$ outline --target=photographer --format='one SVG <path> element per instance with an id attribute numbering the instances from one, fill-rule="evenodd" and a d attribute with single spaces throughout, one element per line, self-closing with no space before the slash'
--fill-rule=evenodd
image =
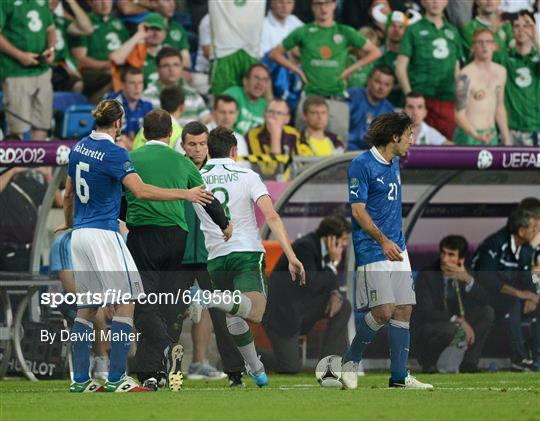
<path id="1" fill-rule="evenodd" d="M 10 138 L 9 134 L 21 139 L 25 133 L 31 129 L 31 140 L 44 140 L 47 136 L 51 126 L 53 93 L 51 79 L 51 66 L 54 62 L 55 54 L 56 32 L 52 14 L 46 1 L 28 0 L 16 5 L 17 2 L 5 1 L 0 2 L 0 74 L 4 96 L 4 102 L 9 133 L 6 137 Z"/>

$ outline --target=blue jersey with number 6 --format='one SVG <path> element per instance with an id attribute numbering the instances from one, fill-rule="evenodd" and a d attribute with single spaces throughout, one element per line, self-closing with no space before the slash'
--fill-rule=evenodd
<path id="1" fill-rule="evenodd" d="M 111 137 L 103 133 L 94 131 L 88 136 L 79 141 L 72 150 L 69 157 L 68 173 L 72 180 L 75 194 L 74 223 L 73 228 L 95 228 L 115 231 L 119 230 L 118 223 L 122 191 L 122 182 L 125 176 L 136 171 L 126 150 L 116 145 Z"/>
<path id="2" fill-rule="evenodd" d="M 388 163 L 374 146 L 368 151 L 364 152 L 352 161 L 348 169 L 349 197 L 349 204 L 364 203 L 368 214 L 379 229 L 389 239 L 395 243 L 404 251 L 405 247 L 405 239 L 402 229 L 402 207 L 401 186 L 399 164 L 399 158 L 394 158 L 392 163 Z M 374 262 L 387 260 L 379 244 L 364 231 L 352 216 L 353 234 L 353 242 L 357 266 L 362 266 Z"/>

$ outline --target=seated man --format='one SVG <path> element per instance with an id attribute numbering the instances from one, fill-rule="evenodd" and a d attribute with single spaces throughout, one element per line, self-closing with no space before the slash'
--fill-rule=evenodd
<path id="1" fill-rule="evenodd" d="M 195 120 L 205 124 L 211 121 L 210 111 L 207 106 L 204 100 L 195 90 L 184 83 L 183 76 L 183 65 L 181 53 L 171 47 L 163 47 L 156 56 L 156 63 L 158 71 L 158 80 L 154 83 L 149 85 L 143 93 L 143 98 L 151 102 L 156 109 L 160 104 L 160 94 L 164 88 L 175 86 L 180 86 L 183 90 L 185 98 L 185 107 L 181 119 L 177 122 L 183 126 L 191 121 Z"/>
<path id="2" fill-rule="evenodd" d="M 249 151 L 253 159 L 258 159 L 259 168 L 263 175 L 268 176 L 272 176 L 284 170 L 283 178 L 287 179 L 289 175 L 287 167 L 293 155 L 312 155 L 311 149 L 300 141 L 300 134 L 292 127 L 288 125 L 290 118 L 290 113 L 287 103 L 281 99 L 273 99 L 268 105 L 264 115 L 264 123 L 263 125 L 250 130 L 247 136 Z"/>
<path id="3" fill-rule="evenodd" d="M 420 273 L 415 285 L 417 303 L 413 311 L 417 337 L 419 360 L 425 372 L 435 372 L 437 360 L 444 349 L 449 346 L 456 337 L 464 333 L 468 348 L 461 361 L 460 372 L 477 372 L 481 353 L 494 319 L 493 309 L 488 305 L 488 296 L 484 289 L 464 267 L 469 244 L 463 236 L 451 235 L 442 239 L 439 246 L 440 252 L 440 259 Z"/>
<path id="4" fill-rule="evenodd" d="M 425 121 L 427 114 L 427 109 L 425 99 L 423 95 L 417 92 L 412 91 L 406 95 L 405 100 L 404 112 L 410 117 L 413 123 L 413 144 L 418 145 L 453 145 L 453 142 L 447 139 L 436 129 L 428 125 Z"/>
<path id="5" fill-rule="evenodd" d="M 323 97 L 311 96 L 306 98 L 303 104 L 303 109 L 304 119 L 306 123 L 306 128 L 302 134 L 302 142 L 307 143 L 315 156 L 328 156 L 343 153 L 344 147 L 342 142 L 337 135 L 327 130 L 329 123 L 329 109 L 328 104 Z"/>
<path id="6" fill-rule="evenodd" d="M 239 161 L 247 160 L 249 154 L 249 150 L 244 136 L 234 130 L 234 126 L 239 114 L 238 106 L 236 100 L 232 97 L 228 95 L 219 95 L 214 98 L 214 107 L 212 113 L 213 121 L 207 125 L 208 131 L 212 130 L 218 126 L 222 126 L 230 130 L 232 130 L 237 141 L 238 155 Z"/>
<path id="7" fill-rule="evenodd" d="M 227 89 L 224 94 L 229 95 L 235 99 L 239 109 L 239 115 L 235 124 L 235 130 L 245 136 L 249 130 L 262 124 L 264 120 L 264 112 L 267 106 L 268 102 L 265 96 L 269 91 L 270 87 L 271 77 L 268 69 L 264 64 L 258 63 L 250 67 L 243 79 L 243 87 L 238 86 L 234 86 Z"/>
<path id="8" fill-rule="evenodd" d="M 328 324 L 325 331 L 320 355 L 343 355 L 348 347 L 347 325 L 351 312 L 351 305 L 339 290 L 338 268 L 351 231 L 351 226 L 348 220 L 340 215 L 336 214 L 324 218 L 315 232 L 310 233 L 293 242 L 292 247 L 305 269 L 307 282 L 303 286 L 289 281 L 287 259 L 283 255 L 276 265 L 268 283 L 268 304 L 263 319 L 263 324 L 272 344 L 273 356 L 269 356 L 264 363 L 271 370 L 282 373 L 297 373 L 302 369 L 298 353 L 298 336 L 307 334 L 320 319 L 328 319 Z"/>
<path id="9" fill-rule="evenodd" d="M 376 117 L 394 110 L 392 104 L 386 99 L 392 90 L 395 78 L 392 69 L 385 65 L 381 65 L 374 68 L 370 73 L 367 84 L 367 88 L 354 88 L 349 90 L 349 103 L 350 113 L 349 136 L 347 146 L 348 151 L 365 149 L 369 146 L 363 140 L 372 121 Z"/>
<path id="10" fill-rule="evenodd" d="M 506 226 L 490 236 L 481 243 L 472 261 L 472 267 L 475 272 L 475 277 L 488 292 L 490 305 L 494 308 L 496 320 L 503 321 L 508 327 L 511 352 L 511 370 L 516 371 L 528 371 L 535 370 L 534 364 L 525 348 L 522 331 L 521 324 L 525 318 L 530 317 L 535 320 L 531 329 L 533 333 L 533 342 L 537 345 L 540 341 L 540 333 L 538 327 L 540 316 L 539 298 L 532 280 L 531 264 L 533 257 L 534 251 L 530 244 L 540 230 L 540 208 L 536 207 L 531 209 L 520 206 L 509 215 Z"/>
<path id="11" fill-rule="evenodd" d="M 132 150 L 134 137 L 142 127 L 142 122 L 147 113 L 152 111 L 153 107 L 151 103 L 142 99 L 143 85 L 143 75 L 142 70 L 131 67 L 125 67 L 122 71 L 121 77 L 122 85 L 122 90 L 118 93 L 112 94 L 109 99 L 114 99 L 122 104 L 125 114 L 123 122 L 121 139 L 128 150 Z"/>

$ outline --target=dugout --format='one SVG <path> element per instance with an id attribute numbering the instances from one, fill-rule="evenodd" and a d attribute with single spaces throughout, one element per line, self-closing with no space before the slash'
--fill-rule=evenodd
<path id="1" fill-rule="evenodd" d="M 415 146 L 401 164 L 404 228 L 413 271 L 417 271 L 437 258 L 439 240 L 449 234 L 461 234 L 469 241 L 472 253 L 483 239 L 503 226 L 510 211 L 522 199 L 529 196 L 540 197 L 540 151 L 536 148 L 497 147 L 493 148 L 454 147 L 429 147 Z M 312 164 L 289 184 L 276 203 L 276 207 L 283 220 L 292 240 L 316 229 L 320 220 L 326 215 L 336 212 L 349 216 L 347 181 L 347 167 L 359 152 L 350 152 Z M 388 353 L 385 343 L 386 335 L 380 334 L 366 351 L 367 368 L 386 368 Z M 349 247 L 344 261 L 345 277 L 342 282 L 349 287 L 350 298 L 354 271 L 354 251 Z M 507 354 L 502 341 L 488 340 L 484 353 L 488 358 L 502 358 Z M 307 358 L 317 358 L 317 338 L 308 338 Z M 263 240 L 273 240 L 266 224 L 262 230 Z M 350 326 L 350 335 L 354 335 L 354 327 Z M 498 361 L 499 366 L 504 366 L 505 361 Z"/>

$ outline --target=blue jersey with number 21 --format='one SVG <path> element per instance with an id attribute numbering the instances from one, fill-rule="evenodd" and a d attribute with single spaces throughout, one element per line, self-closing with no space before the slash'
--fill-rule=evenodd
<path id="1" fill-rule="evenodd" d="M 126 150 L 116 145 L 111 137 L 103 133 L 93 132 L 90 135 L 79 141 L 71 151 L 69 159 L 68 173 L 72 180 L 75 194 L 74 223 L 73 228 L 95 228 L 115 231 L 119 230 L 118 223 L 122 191 L 122 182 L 125 176 L 136 171 Z"/>
<path id="2" fill-rule="evenodd" d="M 374 223 L 383 233 L 386 237 L 395 243 L 404 251 L 405 247 L 405 238 L 402 231 L 402 207 L 401 186 L 399 166 L 399 158 L 394 158 L 392 163 L 388 163 L 374 147 L 355 158 L 351 163 L 348 169 L 349 199 L 349 204 L 364 203 L 367 211 Z M 364 232 L 353 216 L 352 218 L 353 232 L 353 242 L 357 266 L 362 266 L 374 262 L 387 260 L 379 244 Z"/>

